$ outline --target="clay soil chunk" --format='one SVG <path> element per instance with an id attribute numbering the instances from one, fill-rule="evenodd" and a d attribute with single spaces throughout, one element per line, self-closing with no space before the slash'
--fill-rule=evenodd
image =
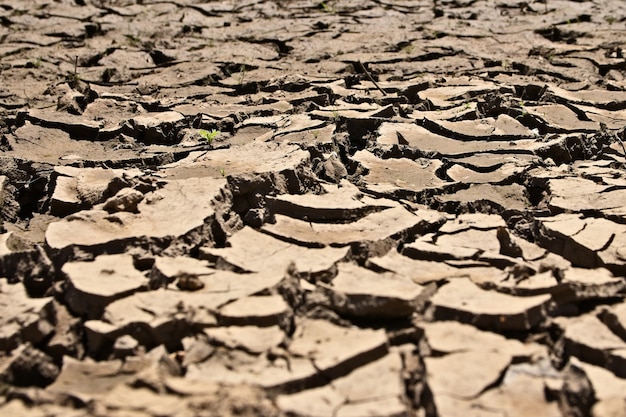
<path id="1" fill-rule="evenodd" d="M 556 132 L 570 132 L 574 131 L 587 132 L 593 132 L 599 130 L 599 123 L 591 121 L 580 120 L 577 114 L 569 108 L 561 104 L 547 104 L 549 105 L 531 106 L 526 106 L 525 109 L 530 114 L 538 117 L 543 120 L 549 131 Z"/>
<path id="2" fill-rule="evenodd" d="M 510 356 L 499 352 L 493 352 L 470 351 L 449 354 L 441 357 L 429 357 L 424 359 L 426 369 L 428 386 L 434 394 L 436 404 L 445 400 L 445 396 L 469 399 L 474 398 L 483 392 L 486 388 L 495 383 L 511 362 Z"/>
<path id="3" fill-rule="evenodd" d="M 8 352 L 16 348 L 19 343 L 27 342 L 36 343 L 51 333 L 54 329 L 51 320 L 52 299 L 48 297 L 42 298 L 29 298 L 27 293 L 22 283 L 8 284 L 6 279 L 0 279 L 0 351 Z"/>
<path id="4" fill-rule="evenodd" d="M 438 245 L 434 243 L 426 241 L 417 241 L 406 245 L 402 250 L 402 254 L 410 258 L 418 260 L 430 260 L 437 261 L 450 259 L 454 260 L 473 259 L 477 258 L 481 254 L 481 249 L 462 247 Z"/>
<path id="5" fill-rule="evenodd" d="M 164 257 L 160 256 L 154 258 L 154 263 L 150 272 L 150 288 L 155 289 L 161 287 L 166 287 L 177 280 L 188 278 L 194 278 L 201 282 L 206 281 L 211 275 L 215 274 L 216 270 L 210 267 L 208 262 L 189 257 L 180 256 L 172 257 Z"/>
<path id="6" fill-rule="evenodd" d="M 407 317 L 413 314 L 424 301 L 419 298 L 425 289 L 408 277 L 391 273 L 379 274 L 350 263 L 339 263 L 338 272 L 330 284 L 321 283 L 317 284 L 328 299 L 329 307 L 341 314 L 355 317 L 384 318 L 392 318 Z"/>
<path id="7" fill-rule="evenodd" d="M 140 141 L 146 143 L 172 143 L 175 139 L 176 125 L 181 124 L 184 120 L 184 116 L 178 112 L 170 111 L 165 112 L 149 113 L 137 116 L 131 119 L 131 125 L 138 136 Z"/>
<path id="8" fill-rule="evenodd" d="M 299 220 L 295 220 L 285 216 L 276 215 L 276 224 L 265 224 L 262 230 L 287 240 L 298 242 L 307 245 L 317 245 L 344 246 L 352 243 L 367 242 L 377 242 L 413 230 L 427 227 L 441 222 L 442 218 L 427 210 L 420 210 L 415 215 L 402 207 L 396 207 L 379 212 L 371 214 L 354 222 L 345 224 L 327 224 L 311 223 Z"/>
<path id="9" fill-rule="evenodd" d="M 619 336 L 624 340 L 626 340 L 626 304 L 622 303 L 609 307 L 604 310 L 600 316 L 602 320 L 615 334 Z"/>
<path id="10" fill-rule="evenodd" d="M 144 288 L 147 283 L 146 277 L 139 271 L 134 268 L 132 256 L 125 255 L 106 255 L 98 256 L 93 262 L 69 262 L 64 265 L 62 270 L 67 280 L 68 287 L 65 295 L 69 306 L 76 314 L 84 315 L 91 319 L 99 318 L 106 306 L 115 301 L 128 296 Z"/>
<path id="11" fill-rule="evenodd" d="M 359 368 L 347 375 L 337 379 L 327 386 L 313 389 L 290 395 L 282 395 L 277 398 L 277 405 L 283 412 L 290 413 L 300 416 L 326 416 L 330 415 L 341 416 L 373 416 L 390 417 L 406 414 L 404 385 L 400 377 L 402 366 L 401 357 L 396 353 L 391 353 L 382 358 Z"/>
<path id="12" fill-rule="evenodd" d="M 140 293 L 115 301 L 107 306 L 101 320 L 91 320 L 85 323 L 87 337 L 90 341 L 90 347 L 97 351 L 105 344 L 124 334 L 132 334 L 133 329 L 138 325 L 143 328 L 139 342 L 146 347 L 161 343 L 168 343 L 175 336 L 181 337 L 189 326 L 200 328 L 217 325 L 217 321 L 213 311 L 229 302 L 276 286 L 283 278 L 282 274 L 269 273 L 237 274 L 227 271 L 215 271 L 215 274 L 198 276 L 204 285 L 201 289 L 191 292 L 178 290 L 176 287 Z"/>
<path id="13" fill-rule="evenodd" d="M 447 86 L 445 87 L 429 88 L 418 93 L 419 97 L 424 100 L 428 100 L 437 108 L 444 108 L 452 106 L 462 102 L 469 95 L 483 93 L 491 91 L 496 88 L 495 84 L 489 83 L 479 83 L 472 85 Z"/>
<path id="14" fill-rule="evenodd" d="M 606 266 L 617 272 L 624 270 L 624 262 L 621 254 L 626 246 L 626 227 L 618 223 L 602 218 L 583 218 L 579 215 L 571 214 L 560 214 L 540 221 L 540 233 L 539 242 L 551 250 L 571 261 L 573 265 L 582 267 L 591 268 Z"/>
<path id="15" fill-rule="evenodd" d="M 376 199 L 364 194 L 356 187 L 349 182 L 344 180 L 338 185 L 322 185 L 325 193 L 319 195 L 311 194 L 294 194 L 280 195 L 269 199 L 272 211 L 277 214 L 284 215 L 303 220 L 308 220 L 314 222 L 322 222 L 356 220 L 368 214 L 397 206 L 395 201 L 384 199 Z"/>
<path id="16" fill-rule="evenodd" d="M 524 344 L 514 339 L 508 339 L 498 334 L 480 330 L 470 325 L 464 324 L 454 321 L 440 321 L 442 322 L 420 323 L 417 326 L 423 329 L 426 340 L 432 351 L 437 354 L 446 354 L 460 352 L 476 351 L 478 352 L 493 351 L 508 355 L 512 358 L 530 358 L 534 355 L 542 353 L 543 349 L 538 345 Z"/>
<path id="17" fill-rule="evenodd" d="M 621 207 L 623 202 L 626 197 L 626 192 L 622 189 L 611 190 L 609 186 L 599 184 L 589 180 L 577 178 L 564 178 L 562 179 L 553 179 L 549 181 L 550 195 L 549 205 L 555 209 L 576 212 L 593 209 L 599 211 Z"/>
<path id="18" fill-rule="evenodd" d="M 196 177 L 209 177 L 220 178 L 225 176 L 233 178 L 241 177 L 241 181 L 233 181 L 233 186 L 237 187 L 238 182 L 243 186 L 247 183 L 246 179 L 259 174 L 280 173 L 293 173 L 310 160 L 309 154 L 296 146 L 282 143 L 275 143 L 253 142 L 248 144 L 234 148 L 192 152 L 185 158 L 171 164 L 160 166 L 162 172 L 170 179 L 180 179 Z M 241 193 L 242 190 L 235 188 L 234 193 Z"/>
<path id="19" fill-rule="evenodd" d="M 626 108 L 626 92 L 622 91 L 608 91 L 592 89 L 581 91 L 570 91 L 551 85 L 550 88 L 556 95 L 572 103 L 591 105 L 600 108 L 604 108 L 614 110 L 620 110 Z"/>
<path id="20" fill-rule="evenodd" d="M 482 230 L 470 229 L 458 233 L 441 235 L 436 239 L 436 245 L 444 248 L 448 247 L 471 248 L 478 250 L 498 253 L 500 250 L 500 243 L 497 238 L 497 230 Z"/>
<path id="21" fill-rule="evenodd" d="M 435 121 L 426 120 L 428 126 L 438 129 L 446 135 L 468 140 L 482 139 L 503 140 L 517 140 L 530 138 L 534 136 L 533 132 L 513 118 L 506 115 L 500 115 L 497 119 L 489 118 L 482 119 L 478 122 L 474 121 L 460 121 L 452 122 L 439 120 Z"/>
<path id="22" fill-rule="evenodd" d="M 311 360 L 315 367 L 327 378 L 335 378 L 344 374 L 355 368 L 384 356 L 387 352 L 387 339 L 384 331 L 352 328 L 343 328 L 322 320 L 306 319 L 296 324 L 296 330 L 288 347 L 288 351 L 294 356 Z"/>
<path id="23" fill-rule="evenodd" d="M 53 195 L 51 199 L 51 213 L 55 214 L 58 216 L 64 216 L 79 210 L 82 202 L 78 195 L 77 188 L 77 181 L 75 178 L 67 177 L 60 177 L 56 179 L 56 184 Z"/>
<path id="24" fill-rule="evenodd" d="M 408 256 L 404 256 L 395 251 L 391 251 L 382 257 L 372 257 L 368 259 L 366 266 L 393 272 L 399 275 L 403 275 L 410 278 L 415 284 L 424 285 L 433 282 L 441 281 L 445 279 L 459 277 L 468 277 L 471 273 L 470 269 L 457 268 L 446 264 L 442 262 L 412 259 Z"/>
<path id="25" fill-rule="evenodd" d="M 321 384 L 327 380 L 322 376 L 309 359 L 301 358 L 279 358 L 270 362 L 264 355 L 252 355 L 240 350 L 226 352 L 218 351 L 205 361 L 188 366 L 185 378 L 195 384 L 215 383 L 226 384 L 249 384 L 277 391 L 297 391 Z"/>
<path id="26" fill-rule="evenodd" d="M 581 317 L 569 318 L 559 318 L 555 321 L 564 331 L 564 339 L 566 347 L 571 354 L 586 362 L 602 367 L 606 367 L 610 364 L 612 352 L 622 349 L 626 349 L 626 342 L 613 333 L 610 329 L 595 316 L 590 314 L 587 314 Z M 619 372 L 619 369 L 613 370 Z"/>
<path id="27" fill-rule="evenodd" d="M 541 295 L 530 297 L 517 297 L 481 289 L 466 278 L 457 278 L 440 288 L 430 300 L 432 304 L 434 314 L 437 319 L 456 319 L 462 322 L 471 323 L 480 328 L 486 328 L 500 330 L 527 330 L 539 324 L 545 317 L 545 309 L 551 297 L 547 295 Z"/>
<path id="28" fill-rule="evenodd" d="M 226 180 L 192 178 L 192 179 L 168 182 L 164 187 L 148 195 L 137 207 L 139 213 L 122 212 L 113 214 L 99 210 L 82 211 L 61 221 L 51 224 L 46 233 L 46 241 L 50 248 L 58 251 L 75 246 L 87 248 L 91 247 L 96 248 L 103 245 L 118 247 L 120 252 L 126 246 L 144 239 L 170 239 L 184 235 L 196 229 L 202 228 L 205 222 L 215 217 L 215 210 L 212 199 L 219 195 Z M 203 194 L 203 199 L 195 197 Z M 170 221 L 174 218 L 178 221 Z"/>
<path id="29" fill-rule="evenodd" d="M 624 393 L 626 390 L 626 379 L 620 378 L 604 368 L 580 361 L 576 358 L 570 358 L 570 366 L 574 366 L 582 370 L 593 386 L 595 396 L 599 401 L 608 400 L 615 398 L 624 398 Z"/>
<path id="30" fill-rule="evenodd" d="M 470 168 L 459 165 L 455 165 L 446 170 L 446 174 L 452 181 L 469 184 L 500 184 L 509 182 L 516 177 L 527 168 L 513 163 L 507 163 L 492 172 L 483 172 Z"/>
<path id="31" fill-rule="evenodd" d="M 462 190 L 455 193 L 435 197 L 438 201 L 454 203 L 463 207 L 467 206 L 471 207 L 490 206 L 496 209 L 522 211 L 531 205 L 525 194 L 525 188 L 517 184 L 507 185 L 502 186 L 486 184 L 471 185 L 468 189 Z"/>
<path id="32" fill-rule="evenodd" d="M 543 380 L 527 375 L 521 374 L 509 378 L 506 375 L 503 382 L 500 386 L 488 391 L 471 404 L 475 407 L 482 410 L 486 409 L 495 412 L 497 416 L 504 414 L 511 417 L 524 417 L 532 415 L 550 417 L 558 417 L 562 416 L 561 412 L 556 401 L 550 401 L 546 396 L 546 384 Z"/>
<path id="33" fill-rule="evenodd" d="M 283 342 L 285 335 L 281 329 L 277 326 L 264 327 L 248 326 L 231 326 L 229 327 L 218 327 L 205 329 L 204 332 L 209 338 L 209 340 L 216 344 L 225 346 L 232 349 L 240 349 L 253 354 L 259 354 L 269 350 Z"/>
<path id="34" fill-rule="evenodd" d="M 626 288 L 626 283 L 621 277 L 614 277 L 611 272 L 603 268 L 592 269 L 574 268 L 568 268 L 563 273 L 563 278 L 558 286 L 556 286 L 551 292 L 555 301 L 561 303 L 587 300 L 610 299 L 614 297 L 620 297 Z"/>
<path id="35" fill-rule="evenodd" d="M 359 151 L 353 156 L 354 160 L 362 164 L 368 171 L 364 178 L 367 184 L 366 188 L 373 193 L 392 196 L 397 192 L 419 192 L 430 189 L 443 187 L 446 183 L 437 176 L 436 172 L 441 166 L 440 161 L 426 160 L 415 161 L 404 158 L 400 159 L 388 159 L 384 160 L 376 157 L 368 151 Z"/>
<path id="36" fill-rule="evenodd" d="M 320 276 L 324 276 L 329 274 L 335 263 L 347 256 L 347 248 L 308 248 L 284 241 L 260 232 L 246 226 L 228 239 L 229 247 L 223 248 L 215 248 L 205 247 L 200 249 L 200 257 L 204 259 L 212 259 L 240 269 L 244 271 L 255 272 L 272 270 L 277 271 L 286 271 L 289 265 L 293 263 L 297 271 L 308 274 L 314 279 Z M 254 246 L 249 244 L 255 242 Z"/>
<path id="37" fill-rule="evenodd" d="M 289 306 L 280 295 L 273 295 L 269 296 L 253 296 L 241 298 L 222 307 L 218 312 L 220 322 L 231 325 L 243 325 L 270 326 L 280 324 L 287 320 L 291 313 Z"/>
<path id="38" fill-rule="evenodd" d="M 452 151 L 453 146 L 444 146 L 453 144 L 455 141 L 444 136 L 435 134 L 424 128 L 416 124 L 410 123 L 397 123 L 383 122 L 378 130 L 379 135 L 376 142 L 381 145 L 390 145 L 403 144 L 412 146 L 423 151 L 434 151 L 435 147 L 432 145 L 437 141 L 441 141 L 443 145 L 438 152 L 447 153 Z"/>

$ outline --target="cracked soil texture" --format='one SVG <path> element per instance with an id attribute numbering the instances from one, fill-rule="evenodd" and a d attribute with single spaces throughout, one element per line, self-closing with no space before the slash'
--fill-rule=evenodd
<path id="1" fill-rule="evenodd" d="M 0 416 L 178 417 L 211 416 L 626 417 L 626 10 L 620 0 L 497 1 L 493 0 L 224 0 L 0 0 Z"/>

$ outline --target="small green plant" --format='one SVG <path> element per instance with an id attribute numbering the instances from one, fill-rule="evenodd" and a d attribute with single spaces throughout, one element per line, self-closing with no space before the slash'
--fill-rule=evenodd
<path id="1" fill-rule="evenodd" d="M 140 39 L 135 36 L 131 34 L 126 34 L 124 35 L 129 46 L 135 47 L 139 45 L 140 41 Z"/>
<path id="2" fill-rule="evenodd" d="M 521 114 L 516 117 L 518 120 L 523 118 L 527 116 L 528 114 L 527 108 L 525 106 L 526 103 L 522 100 L 519 100 L 518 104 L 519 104 L 521 110 Z"/>
<path id="3" fill-rule="evenodd" d="M 327 13 L 332 14 L 336 13 L 336 10 L 334 6 L 329 3 L 325 2 L 321 2 L 320 5 L 323 11 Z"/>
<path id="4" fill-rule="evenodd" d="M 414 51 L 415 47 L 412 43 L 409 43 L 401 49 L 404 53 L 409 54 L 410 54 Z"/>
<path id="5" fill-rule="evenodd" d="M 220 131 L 214 129 L 210 130 L 200 129 L 198 132 L 207 142 L 210 146 L 211 145 L 213 141 L 220 133 Z"/>
<path id="6" fill-rule="evenodd" d="M 73 89 L 78 89 L 80 82 L 81 81 L 77 71 L 78 65 L 78 56 L 75 56 L 74 65 L 74 69 L 73 73 L 69 73 L 66 78 L 67 81 L 69 86 Z"/>
<path id="7" fill-rule="evenodd" d="M 247 68 L 245 64 L 241 64 L 240 66 L 240 70 L 238 74 L 238 85 L 240 86 L 244 84 L 245 76 L 246 76 Z"/>
<path id="8" fill-rule="evenodd" d="M 28 65 L 33 68 L 39 68 L 42 66 L 42 62 L 41 57 L 37 57 L 37 58 L 28 62 Z"/>
<path id="9" fill-rule="evenodd" d="M 219 168 L 219 171 L 222 177 L 225 177 L 226 173 L 225 175 L 225 169 L 223 168 Z"/>

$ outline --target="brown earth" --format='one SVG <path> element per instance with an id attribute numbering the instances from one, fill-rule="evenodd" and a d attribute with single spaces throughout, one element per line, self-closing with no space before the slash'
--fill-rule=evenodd
<path id="1" fill-rule="evenodd" d="M 626 14 L 622 1 L 354 0 L 307 1 L 93 0 L 0 0 L 0 217 L 0 416 L 372 416 L 475 417 L 490 416 L 626 416 L 626 58 Z"/>

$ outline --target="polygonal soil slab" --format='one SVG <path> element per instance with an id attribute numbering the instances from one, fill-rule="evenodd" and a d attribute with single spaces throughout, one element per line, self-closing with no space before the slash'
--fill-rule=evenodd
<path id="1" fill-rule="evenodd" d="M 280 143 L 273 143 L 254 142 L 234 148 L 191 152 L 188 157 L 171 164 L 161 166 L 160 170 L 170 179 L 178 179 L 196 177 L 212 177 L 216 178 L 225 177 L 250 176 L 263 173 L 282 173 L 296 170 L 309 161 L 310 157 L 308 152 L 301 150 L 297 146 Z"/>
<path id="2" fill-rule="evenodd" d="M 369 170 L 363 178 L 366 184 L 365 188 L 373 193 L 393 196 L 396 192 L 412 192 L 416 193 L 429 189 L 440 188 L 448 184 L 437 176 L 436 172 L 443 164 L 437 160 L 426 159 L 415 161 L 406 158 L 396 159 L 381 159 L 376 157 L 368 151 L 358 151 L 352 158 Z"/>
<path id="3" fill-rule="evenodd" d="M 395 201 L 384 199 L 376 199 L 364 194 L 356 187 L 349 182 L 344 180 L 338 185 L 322 185 L 324 194 L 286 194 L 267 198 L 273 213 L 313 222 L 323 222 L 356 220 L 369 214 L 397 206 Z"/>
<path id="4" fill-rule="evenodd" d="M 376 273 L 351 263 L 339 263 L 338 272 L 330 284 L 318 283 L 321 292 L 326 295 L 329 307 L 341 314 L 356 317 L 385 318 L 392 318 L 407 317 L 411 315 L 422 305 L 425 300 L 420 299 L 424 289 L 408 277 L 391 273 Z"/>
<path id="5" fill-rule="evenodd" d="M 328 378 L 335 378 L 357 367 L 381 357 L 387 353 L 387 338 L 383 330 L 374 330 L 355 328 L 344 328 L 322 320 L 307 319 L 298 322 L 291 342 L 287 349 L 293 356 L 310 359 L 318 371 Z"/>
<path id="6" fill-rule="evenodd" d="M 276 286 L 284 278 L 282 273 L 269 272 L 246 274 L 237 274 L 227 271 L 216 270 L 213 274 L 196 276 L 203 284 L 201 289 L 191 292 L 163 288 L 153 291 L 138 293 L 116 301 L 107 306 L 101 319 L 86 321 L 85 326 L 90 348 L 96 351 L 104 345 L 124 334 L 132 334 L 142 345 L 149 346 L 161 343 L 174 343 L 183 337 L 190 327 L 201 328 L 218 324 L 213 311 L 229 302 Z M 142 329 L 139 333 L 135 333 L 138 327 Z"/>
<path id="7" fill-rule="evenodd" d="M 498 161 L 513 160 L 517 157 L 532 153 L 533 150 L 541 148 L 541 144 L 534 140 L 526 139 L 521 139 L 511 142 L 498 138 L 491 140 L 478 140 L 481 138 L 470 138 L 473 140 L 463 140 L 455 133 L 437 132 L 418 125 L 399 123 L 383 123 L 379 129 L 381 145 L 407 145 L 422 152 L 430 154 L 454 157 L 467 156 L 484 153 L 498 153 Z M 505 151 L 510 154 L 502 155 Z M 439 123 L 432 121 L 429 123 Z M 435 129 L 440 128 L 435 125 Z"/>
<path id="8" fill-rule="evenodd" d="M 527 106 L 523 108 L 528 113 L 541 119 L 549 132 L 572 132 L 576 131 L 583 132 L 594 132 L 600 130 L 600 123 L 586 120 L 581 120 L 576 113 L 566 106 L 561 104 L 547 104 L 536 106 Z"/>
<path id="9" fill-rule="evenodd" d="M 616 366 L 619 362 L 624 362 L 620 357 L 626 349 L 626 342 L 613 333 L 606 325 L 595 316 L 591 314 L 587 314 L 580 317 L 569 318 L 561 317 L 554 320 L 564 332 L 563 336 L 567 350 L 572 355 L 586 362 L 609 369 L 618 375 L 624 377 L 626 373 L 622 366 Z M 616 359 L 617 363 L 613 364 Z"/>
<path id="10" fill-rule="evenodd" d="M 253 296 L 241 298 L 222 307 L 217 314 L 221 324 L 232 325 L 244 325 L 269 326 L 283 324 L 288 320 L 291 315 L 291 309 L 281 296 L 277 295 L 271 295 L 269 296 Z"/>
<path id="11" fill-rule="evenodd" d="M 483 172 L 460 165 L 456 164 L 446 170 L 446 174 L 452 181 L 473 184 L 496 184 L 507 183 L 520 175 L 525 170 L 527 166 L 526 164 L 511 163 L 506 163 L 491 172 Z"/>
<path id="12" fill-rule="evenodd" d="M 313 389 L 290 395 L 281 395 L 277 397 L 277 406 L 284 412 L 305 416 L 323 416 L 327 415 L 342 416 L 367 416 L 371 415 L 384 416 L 393 416 L 404 415 L 406 411 L 404 385 L 401 379 L 402 364 L 400 356 L 396 353 L 391 353 L 382 358 L 358 368 L 347 375 L 333 381 L 327 386 Z"/>
<path id="13" fill-rule="evenodd" d="M 232 266 L 243 271 L 256 272 L 268 270 L 280 270 L 284 271 L 293 263 L 297 271 L 309 275 L 313 280 L 329 274 L 336 263 L 347 256 L 349 248 L 309 248 L 297 245 L 280 240 L 246 226 L 228 239 L 229 247 L 223 248 L 216 248 L 206 247 L 200 248 L 200 258 L 214 260 L 226 266 Z M 254 242 L 253 246 L 249 242 Z"/>
<path id="14" fill-rule="evenodd" d="M 498 334 L 480 330 L 473 326 L 453 321 L 421 322 L 417 326 L 423 329 L 425 338 L 432 351 L 438 355 L 460 352 L 475 351 L 480 352 L 493 351 L 508 355 L 512 360 L 522 358 L 530 358 L 536 355 L 543 353 L 545 349 L 539 345 L 533 344 L 526 344 L 514 339 L 508 339 Z"/>
<path id="15" fill-rule="evenodd" d="M 487 207 L 492 207 L 499 210 L 511 210 L 522 211 L 529 207 L 530 203 L 526 195 L 525 188 L 519 184 L 503 185 L 477 184 L 479 185 L 472 185 L 468 188 L 451 194 L 440 195 L 435 197 L 436 201 L 451 203 L 458 206 L 465 207 L 474 207 L 478 208 Z"/>
<path id="16" fill-rule="evenodd" d="M 496 352 L 470 351 L 450 354 L 440 357 L 428 357 L 424 359 L 427 376 L 427 383 L 435 398 L 435 403 L 446 400 L 439 397 L 443 396 L 457 397 L 468 399 L 476 397 L 488 387 L 496 382 L 511 362 L 511 356 Z"/>
<path id="17" fill-rule="evenodd" d="M 472 402 L 473 408 L 492 411 L 500 415 L 504 414 L 511 417 L 523 417 L 533 415 L 549 417 L 559 417 L 562 415 L 560 410 L 556 401 L 550 401 L 546 394 L 546 384 L 541 378 L 537 378 L 530 375 L 521 374 L 511 378 L 506 377 L 501 385 L 483 394 L 477 400 Z"/>
<path id="18" fill-rule="evenodd" d="M 325 245 L 342 246 L 360 242 L 376 242 L 411 231 L 430 227 L 441 222 L 443 218 L 428 210 L 421 210 L 414 214 L 402 207 L 396 207 L 369 215 L 352 223 L 340 224 L 312 223 L 294 219 L 281 215 L 276 215 L 276 224 L 266 224 L 262 227 L 263 231 L 280 237 L 285 240 L 293 241 L 310 246 L 321 246 Z"/>
<path id="19" fill-rule="evenodd" d="M 480 328 L 502 330 L 527 330 L 539 324 L 545 317 L 545 309 L 551 298 L 550 295 L 541 295 L 530 297 L 517 297 L 499 293 L 494 291 L 486 291 L 481 289 L 466 278 L 456 278 L 440 288 L 430 300 L 432 304 L 434 316 L 440 320 L 450 320 L 454 319 L 466 323 L 471 323 Z"/>
<path id="20" fill-rule="evenodd" d="M 270 362 L 265 356 L 253 356 L 242 351 L 219 352 L 203 362 L 191 365 L 188 369 L 186 378 L 193 380 L 229 383 L 249 383 L 272 389 L 299 391 L 326 383 L 330 379 L 338 378 L 365 364 L 383 357 L 387 352 L 387 339 L 383 330 L 376 331 L 353 328 L 343 328 L 321 320 L 304 320 L 298 323 L 285 357 L 277 357 Z"/>
<path id="21" fill-rule="evenodd" d="M 570 214 L 560 214 L 549 218 L 537 220 L 540 226 L 539 241 L 541 245 L 571 261 L 574 265 L 589 268 L 604 266 L 614 271 L 623 271 L 626 258 L 626 228 L 621 224 L 602 218 L 584 218 L 580 215 Z"/>
<path id="22" fill-rule="evenodd" d="M 11 351 L 21 342 L 27 342 L 36 343 L 53 331 L 53 324 L 47 320 L 52 318 L 52 301 L 51 297 L 41 298 L 30 298 L 27 293 L 22 283 L 10 284 L 4 279 L 0 279 L 0 351 Z"/>
<path id="23" fill-rule="evenodd" d="M 94 168 L 77 168 L 64 166 L 55 168 L 56 179 L 52 196 L 50 202 L 50 213 L 60 217 L 94 205 L 113 195 L 127 184 L 128 179 L 141 175 L 141 170 L 130 170 Z"/>
<path id="24" fill-rule="evenodd" d="M 535 133 L 511 117 L 503 114 L 494 119 L 489 117 L 474 121 L 473 120 L 461 121 L 449 121 L 439 120 L 435 121 L 425 120 L 426 127 L 446 136 L 458 138 L 466 140 L 487 139 L 498 140 L 516 140 L 532 138 L 536 136 Z"/>
<path id="25" fill-rule="evenodd" d="M 145 199 L 137 206 L 139 213 L 120 212 L 112 214 L 102 210 L 92 210 L 79 212 L 49 226 L 46 235 L 46 242 L 53 251 L 69 250 L 73 247 L 80 247 L 97 251 L 106 247 L 109 253 L 121 252 L 129 245 L 143 241 L 168 241 L 186 234 L 196 229 L 201 229 L 206 223 L 215 218 L 214 198 L 220 195 L 227 182 L 222 179 L 192 179 L 167 182 L 162 188 L 146 195 Z"/>
<path id="26" fill-rule="evenodd" d="M 578 212 L 592 210 L 602 211 L 622 207 L 623 202 L 626 197 L 626 191 L 585 179 L 579 178 L 564 178 L 560 179 L 551 179 L 548 184 L 550 193 L 549 206 L 553 209 L 563 211 Z"/>
<path id="27" fill-rule="evenodd" d="M 259 354 L 269 350 L 281 344 L 286 337 L 283 331 L 277 326 L 262 327 L 252 326 L 231 326 L 227 327 L 206 328 L 204 332 L 212 343 L 225 346 L 231 349 L 241 349 L 252 354 Z"/>
<path id="28" fill-rule="evenodd" d="M 67 281 L 67 286 L 65 297 L 69 307 L 76 313 L 92 319 L 99 318 L 105 307 L 116 300 L 126 297 L 146 287 L 147 279 L 142 273 L 134 268 L 133 259 L 130 255 L 121 254 L 119 255 L 102 255 L 97 257 L 91 262 L 69 262 L 63 265 L 62 269 Z"/>
<path id="29" fill-rule="evenodd" d="M 378 257 L 370 257 L 367 262 L 366 266 L 393 272 L 410 278 L 417 284 L 424 285 L 433 282 L 441 281 L 445 279 L 459 277 L 469 277 L 471 274 L 471 268 L 456 268 L 445 263 L 425 260 L 417 260 L 400 254 L 396 251 L 389 251 L 386 255 Z"/>

